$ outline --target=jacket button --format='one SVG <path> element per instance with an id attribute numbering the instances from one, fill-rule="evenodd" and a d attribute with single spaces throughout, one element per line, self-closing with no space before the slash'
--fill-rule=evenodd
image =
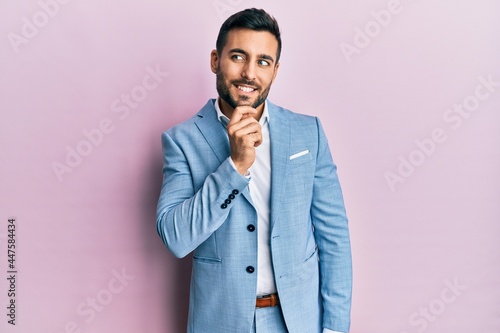
<path id="1" fill-rule="evenodd" d="M 229 199 L 227 199 L 223 202 L 226 204 L 230 204 L 231 202 L 231 200 Z"/>
<path id="2" fill-rule="evenodd" d="M 246 266 L 246 271 L 251 274 L 255 271 L 254 267 L 252 266 L 248 266 L 247 268 Z"/>
<path id="3" fill-rule="evenodd" d="M 232 192 L 232 194 L 236 195 L 240 192 L 236 189 L 234 189 Z"/>
<path id="4" fill-rule="evenodd" d="M 230 194 L 228 197 L 229 199 L 234 200 L 235 199 L 235 195 L 234 194 Z"/>
<path id="5" fill-rule="evenodd" d="M 227 204 L 223 203 L 221 206 L 222 209 L 226 209 L 227 208 Z"/>
<path id="6" fill-rule="evenodd" d="M 255 231 L 255 226 L 253 224 L 249 224 L 247 227 L 247 229 L 250 233 L 251 232 Z"/>

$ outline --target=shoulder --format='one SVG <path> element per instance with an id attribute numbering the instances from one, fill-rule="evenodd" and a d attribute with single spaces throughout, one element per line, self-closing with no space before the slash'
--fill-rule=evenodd
<path id="1" fill-rule="evenodd" d="M 274 104 L 269 102 L 268 106 L 271 119 L 271 122 L 275 121 L 286 124 L 290 127 L 300 131 L 311 132 L 309 131 L 317 132 L 321 125 L 318 117 L 310 115 L 304 114 L 299 113 L 285 108 Z"/>
<path id="2" fill-rule="evenodd" d="M 180 136 L 188 135 L 193 133 L 197 129 L 198 125 L 197 124 L 203 119 L 212 118 L 216 118 L 216 112 L 214 106 L 214 99 L 210 99 L 201 109 L 189 118 L 171 127 L 162 133 L 173 137 Z"/>
<path id="3" fill-rule="evenodd" d="M 277 105 L 272 103 L 273 102 L 268 101 L 269 112 L 273 116 L 280 118 L 287 119 L 291 122 L 300 125 L 311 124 L 315 124 L 318 120 L 318 118 L 314 116 L 299 113 Z"/>

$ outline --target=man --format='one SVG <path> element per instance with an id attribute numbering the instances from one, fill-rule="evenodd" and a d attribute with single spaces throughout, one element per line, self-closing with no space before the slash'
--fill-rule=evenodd
<path id="1" fill-rule="evenodd" d="M 349 332 L 352 279 L 350 243 L 347 221 L 340 187 L 325 135 L 317 118 L 293 113 L 269 102 L 267 96 L 278 71 L 281 48 L 280 32 L 276 20 L 262 10 L 248 9 L 229 17 L 220 29 L 215 50 L 211 53 L 211 69 L 216 75 L 218 99 L 210 101 L 193 117 L 163 133 L 164 178 L 157 211 L 157 229 L 164 243 L 178 257 L 184 257 L 194 250 L 190 297 L 188 333 L 279 333 L 283 332 L 300 333 Z"/>

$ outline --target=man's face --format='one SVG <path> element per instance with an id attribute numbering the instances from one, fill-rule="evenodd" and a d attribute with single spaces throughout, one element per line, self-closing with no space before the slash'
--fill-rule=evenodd
<path id="1" fill-rule="evenodd" d="M 217 90 L 220 97 L 225 102 L 233 109 L 238 106 L 250 106 L 261 111 L 263 104 L 269 93 L 271 85 L 275 78 L 280 64 L 276 62 L 278 43 L 274 35 L 266 31 L 255 31 L 248 29 L 235 29 L 230 31 L 227 37 L 227 42 L 219 57 L 215 49 L 211 55 L 211 65 L 212 71 L 217 75 Z"/>

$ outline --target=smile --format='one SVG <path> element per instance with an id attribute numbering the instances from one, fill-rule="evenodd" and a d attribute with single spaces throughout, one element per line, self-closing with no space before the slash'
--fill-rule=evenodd
<path id="1" fill-rule="evenodd" d="M 256 90 L 256 89 L 251 87 L 238 85 L 237 87 L 238 89 L 239 90 L 246 93 L 250 93 Z"/>

